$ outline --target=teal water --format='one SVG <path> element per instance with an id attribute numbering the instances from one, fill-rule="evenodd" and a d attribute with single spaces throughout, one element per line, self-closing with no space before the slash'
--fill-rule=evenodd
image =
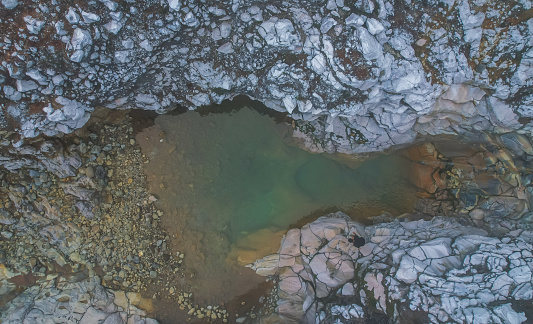
<path id="1" fill-rule="evenodd" d="M 265 279 L 240 266 L 277 251 L 284 230 L 292 224 L 309 221 L 330 211 L 342 210 L 355 219 L 363 220 L 387 210 L 397 214 L 412 210 L 415 190 L 408 182 L 408 163 L 399 156 L 382 155 L 360 162 L 354 162 L 346 157 L 323 154 L 312 154 L 293 145 L 291 125 L 275 123 L 271 118 L 246 107 L 227 114 L 212 114 L 204 116 L 192 111 L 175 116 L 160 116 L 155 119 L 155 125 L 144 130 L 137 135 L 137 140 L 149 161 L 144 168 L 151 192 L 158 198 L 157 205 L 164 213 L 159 219 L 171 238 L 171 249 L 174 255 L 185 254 L 184 263 L 188 272 L 184 274 L 186 289 L 193 291 L 197 300 L 213 303 L 230 300 L 245 293 Z"/>
<path id="2" fill-rule="evenodd" d="M 202 117 L 194 111 L 176 116 L 160 116 L 154 122 L 165 134 L 164 142 L 176 147 L 172 152 L 152 156 L 153 159 L 164 160 L 166 169 L 165 190 L 174 192 L 176 196 L 173 200 L 177 208 L 187 204 L 191 217 L 188 226 L 197 230 L 205 231 L 207 227 L 222 233 L 233 243 L 243 235 L 263 228 L 272 227 L 282 229 L 317 210 L 329 207 L 337 207 L 357 214 L 357 209 L 371 208 L 396 211 L 411 208 L 409 196 L 414 192 L 407 179 L 407 163 L 399 156 L 382 155 L 360 163 L 343 163 L 326 154 L 312 154 L 288 143 L 287 139 L 290 135 L 290 126 L 277 124 L 270 118 L 246 107 L 230 114 L 213 114 Z"/>

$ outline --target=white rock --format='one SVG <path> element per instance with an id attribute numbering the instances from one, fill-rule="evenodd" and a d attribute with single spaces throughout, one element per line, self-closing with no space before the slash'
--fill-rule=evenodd
<path id="1" fill-rule="evenodd" d="M 188 26 L 191 27 L 196 27 L 199 23 L 198 19 L 196 18 L 192 12 L 188 12 L 183 19 L 183 24 Z"/>
<path id="2" fill-rule="evenodd" d="M 264 22 L 259 26 L 258 31 L 261 36 L 265 40 L 268 45 L 275 46 L 290 46 L 295 44 L 298 40 L 295 30 L 291 21 L 287 19 L 279 19 L 276 17 L 274 17 Z"/>
<path id="3" fill-rule="evenodd" d="M 85 52 L 82 50 L 76 50 L 69 58 L 69 60 L 73 61 L 78 63 L 82 61 L 85 55 Z"/>
<path id="4" fill-rule="evenodd" d="M 533 298 L 533 287 L 531 283 L 527 282 L 517 286 L 512 293 L 512 297 L 517 300 L 529 300 Z"/>
<path id="5" fill-rule="evenodd" d="M 18 4 L 18 0 L 2 0 L 2 4 L 5 8 L 9 10 L 15 8 Z"/>
<path id="6" fill-rule="evenodd" d="M 80 318 L 79 324 L 87 324 L 98 323 L 104 320 L 108 315 L 108 314 L 102 311 L 96 309 L 92 307 L 89 307 L 81 319 Z"/>
<path id="7" fill-rule="evenodd" d="M 518 313 L 513 310 L 511 306 L 511 304 L 503 304 L 505 305 L 498 306 L 493 309 L 494 313 L 503 320 L 505 324 L 518 324 L 527 321 L 527 319 L 524 313 Z"/>
<path id="8" fill-rule="evenodd" d="M 79 23 L 80 17 L 72 7 L 70 7 L 65 17 L 70 24 L 75 24 Z"/>
<path id="9" fill-rule="evenodd" d="M 265 276 L 269 276 L 275 274 L 279 268 L 279 264 L 280 258 L 279 254 L 274 254 L 265 257 L 261 259 L 257 260 L 251 265 L 246 266 L 256 271 L 257 275 Z"/>
<path id="10" fill-rule="evenodd" d="M 127 63 L 131 61 L 130 52 L 131 51 L 125 50 L 121 51 L 117 51 L 114 53 L 114 57 L 117 62 L 122 63 Z"/>
<path id="11" fill-rule="evenodd" d="M 357 15 L 353 13 L 352 12 L 345 20 L 345 24 L 349 26 L 351 25 L 360 26 L 364 25 L 366 18 L 367 17 Z"/>
<path id="12" fill-rule="evenodd" d="M 133 40 L 132 40 L 128 38 L 128 39 L 123 40 L 121 41 L 122 45 L 125 49 L 132 49 L 134 48 L 134 44 Z"/>
<path id="13" fill-rule="evenodd" d="M 217 47 L 217 51 L 221 53 L 228 54 L 234 53 L 234 51 L 233 46 L 231 42 L 228 42 L 222 45 L 218 48 Z"/>
<path id="14" fill-rule="evenodd" d="M 116 2 L 109 0 L 99 0 L 104 3 L 104 4 L 109 10 L 114 11 L 118 8 L 118 4 Z"/>
<path id="15" fill-rule="evenodd" d="M 318 74 L 321 74 L 325 72 L 326 70 L 326 60 L 323 54 L 322 53 L 318 53 L 312 58 L 311 62 L 311 66 L 314 71 Z"/>
<path id="16" fill-rule="evenodd" d="M 33 34 L 39 34 L 39 33 L 44 25 L 45 23 L 44 21 L 40 21 L 36 19 L 31 16 L 25 16 L 24 19 L 25 23 L 26 21 L 26 26 L 29 32 Z"/>
<path id="17" fill-rule="evenodd" d="M 451 242 L 451 238 L 439 238 L 425 243 L 420 246 L 420 247 L 424 252 L 427 258 L 441 258 L 449 256 L 451 252 L 450 246 Z"/>
<path id="18" fill-rule="evenodd" d="M 181 8 L 181 1 L 179 0 L 168 0 L 168 3 L 171 10 L 175 11 L 179 11 Z"/>
<path id="19" fill-rule="evenodd" d="M 358 26 L 357 30 L 357 34 L 361 45 L 361 50 L 366 60 L 376 60 L 381 61 L 383 58 L 383 51 L 382 47 L 376 39 L 364 28 Z"/>
<path id="20" fill-rule="evenodd" d="M 322 20 L 320 28 L 320 32 L 324 34 L 328 32 L 330 29 L 336 25 L 337 25 L 337 21 L 331 17 L 326 17 Z"/>
<path id="21" fill-rule="evenodd" d="M 139 45 L 140 47 L 149 52 L 153 50 L 153 47 L 149 41 L 145 39 L 145 40 L 142 41 Z"/>
<path id="22" fill-rule="evenodd" d="M 33 81 L 17 80 L 16 83 L 17 89 L 18 91 L 23 93 L 29 91 L 34 90 L 38 88 L 38 85 Z"/>
<path id="23" fill-rule="evenodd" d="M 92 45 L 92 38 L 89 32 L 84 30 L 80 28 L 76 28 L 71 39 L 71 44 L 73 49 L 76 50 L 81 50 L 87 47 L 88 46 Z"/>
<path id="24" fill-rule="evenodd" d="M 296 256 L 300 255 L 300 230 L 298 229 L 290 229 L 284 237 L 282 241 L 279 253 L 282 255 Z"/>
<path id="25" fill-rule="evenodd" d="M 227 22 L 223 22 L 219 27 L 220 31 L 220 34 L 221 38 L 226 38 L 230 36 L 231 32 L 231 24 Z"/>
<path id="26" fill-rule="evenodd" d="M 354 318 L 363 318 L 364 316 L 364 310 L 361 306 L 354 304 L 352 304 L 349 310 L 349 314 Z"/>
<path id="27" fill-rule="evenodd" d="M 415 268 L 415 266 L 413 258 L 407 255 L 404 255 L 401 260 L 400 265 L 395 275 L 397 279 L 402 281 L 408 284 L 412 283 L 417 280 L 418 276 L 418 272 Z"/>
<path id="28" fill-rule="evenodd" d="M 81 10 L 81 14 L 83 19 L 85 23 L 90 24 L 95 22 L 100 21 L 100 17 L 97 15 L 93 13 L 82 11 Z"/>
<path id="29" fill-rule="evenodd" d="M 463 310 L 463 311 L 465 315 L 467 323 L 473 323 L 478 324 L 487 323 L 491 323 L 490 318 L 491 320 L 491 313 L 486 309 L 479 307 L 469 307 Z"/>
<path id="30" fill-rule="evenodd" d="M 519 284 L 531 281 L 532 275 L 531 269 L 527 266 L 522 266 L 511 269 L 508 274 L 515 282 Z"/>
<path id="31" fill-rule="evenodd" d="M 313 107 L 313 105 L 311 101 L 310 100 L 300 101 L 299 99 L 298 104 L 298 110 L 303 113 L 310 111 Z"/>
<path id="32" fill-rule="evenodd" d="M 372 35 L 376 35 L 380 33 L 385 30 L 385 28 L 377 19 L 373 18 L 370 18 L 366 20 L 366 25 L 368 30 Z"/>
<path id="33" fill-rule="evenodd" d="M 495 293 L 497 293 L 507 298 L 509 294 L 509 290 L 512 284 L 514 284 L 514 283 L 513 279 L 508 276 L 508 275 L 504 273 L 504 274 L 498 276 L 494 281 L 492 285 L 491 290 Z"/>
<path id="34" fill-rule="evenodd" d="M 40 83 L 46 82 L 47 80 L 47 78 L 37 70 L 30 70 L 26 72 L 27 73 L 25 74 L 34 80 Z"/>
<path id="35" fill-rule="evenodd" d="M 117 21 L 118 22 L 122 20 L 123 13 L 120 11 L 116 12 L 110 12 L 109 14 L 113 20 Z"/>
<path id="36" fill-rule="evenodd" d="M 114 20 L 111 20 L 111 21 L 103 26 L 111 33 L 116 34 L 120 31 L 123 26 L 123 24 Z"/>
<path id="37" fill-rule="evenodd" d="M 209 95 L 205 93 L 200 93 L 195 95 L 191 98 L 191 102 L 196 106 L 199 107 L 209 105 L 211 102 Z"/>
<path id="38" fill-rule="evenodd" d="M 296 107 L 297 103 L 295 98 L 290 95 L 288 95 L 283 98 L 283 102 L 286 109 L 288 113 L 292 113 L 293 111 Z"/>

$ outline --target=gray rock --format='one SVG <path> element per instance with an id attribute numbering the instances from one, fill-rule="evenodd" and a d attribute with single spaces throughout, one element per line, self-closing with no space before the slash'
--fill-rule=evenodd
<path id="1" fill-rule="evenodd" d="M 80 20 L 80 18 L 78 14 L 76 12 L 74 8 L 70 7 L 65 17 L 70 24 L 78 24 Z"/>
<path id="2" fill-rule="evenodd" d="M 94 13 L 86 12 L 82 10 L 81 13 L 83 19 L 85 23 L 90 24 L 95 22 L 100 21 L 100 17 Z"/>
<path id="3" fill-rule="evenodd" d="M 24 19 L 25 23 L 26 21 L 26 26 L 28 30 L 31 34 L 39 34 L 41 30 L 44 26 L 45 22 L 36 19 L 31 16 L 25 16 Z"/>
<path id="4" fill-rule="evenodd" d="M 16 84 L 17 86 L 17 90 L 22 93 L 34 90 L 38 88 L 38 85 L 33 81 L 17 80 Z"/>
<path id="5" fill-rule="evenodd" d="M 14 9 L 18 4 L 18 0 L 2 0 L 2 4 L 6 9 L 11 10 L 9 9 Z"/>

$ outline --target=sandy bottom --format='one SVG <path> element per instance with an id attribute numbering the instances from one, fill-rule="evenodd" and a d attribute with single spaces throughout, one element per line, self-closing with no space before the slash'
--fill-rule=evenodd
<path id="1" fill-rule="evenodd" d="M 197 302 L 214 304 L 227 303 L 259 286 L 265 280 L 241 265 L 263 256 L 277 251 L 281 239 L 288 226 L 322 210 L 341 209 L 359 221 L 382 211 L 397 213 L 411 211 L 416 190 L 407 181 L 409 163 L 398 156 L 382 155 L 363 162 L 353 163 L 342 162 L 324 154 L 312 154 L 288 144 L 292 129 L 289 125 L 277 124 L 270 118 L 246 107 L 230 114 L 213 114 L 203 117 L 194 111 L 175 116 L 158 116 L 154 125 L 145 129 L 137 135 L 137 140 L 150 162 L 145 165 L 150 190 L 158 199 L 158 207 L 165 213 L 160 217 L 162 226 L 172 237 L 172 248 L 175 253 L 184 253 L 187 272 L 181 284 L 183 288 L 192 291 Z"/>

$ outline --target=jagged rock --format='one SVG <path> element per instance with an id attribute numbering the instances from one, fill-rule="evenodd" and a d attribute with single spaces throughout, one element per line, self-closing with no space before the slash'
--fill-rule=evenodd
<path id="1" fill-rule="evenodd" d="M 292 229 L 281 243 L 280 251 L 291 251 L 290 257 L 301 260 L 303 266 L 299 272 L 292 271 L 293 265 L 279 262 L 275 273 L 281 280 L 278 287 L 280 291 L 277 313 L 281 316 L 290 315 L 322 322 L 328 313 L 345 319 L 363 316 L 357 309 L 369 305 L 387 313 L 397 301 L 408 300 L 410 309 L 427 312 L 432 322 L 447 322 L 451 319 L 458 322 L 475 323 L 480 317 L 492 321 L 524 321 L 525 317 L 513 311 L 503 314 L 507 307 L 491 304 L 498 299 L 502 301 L 521 300 L 531 298 L 532 273 L 530 268 L 533 237 L 527 242 L 510 235 L 504 239 L 488 237 L 486 231 L 462 225 L 449 218 L 436 218 L 430 221 L 413 221 L 385 223 L 364 227 L 352 221 L 340 212 L 320 218 L 299 230 Z M 326 297 L 331 298 L 335 293 L 340 296 L 361 295 L 361 303 L 345 308 L 339 308 L 333 304 L 327 306 L 319 303 Z M 372 241 L 357 249 L 347 241 L 350 233 L 355 232 L 370 237 Z M 300 257 L 292 254 L 298 241 L 301 245 Z M 312 283 L 313 289 L 302 290 L 302 282 Z M 278 254 L 255 262 L 255 265 L 270 259 L 278 260 Z M 471 305 L 472 296 L 476 296 L 476 303 Z M 353 287 L 365 287 L 359 291 Z M 320 305 L 316 309 L 309 305 Z M 437 303 L 435 298 L 440 298 L 441 302 Z M 353 308 L 353 315 L 348 310 Z M 289 311 L 288 305 L 294 308 Z"/>

